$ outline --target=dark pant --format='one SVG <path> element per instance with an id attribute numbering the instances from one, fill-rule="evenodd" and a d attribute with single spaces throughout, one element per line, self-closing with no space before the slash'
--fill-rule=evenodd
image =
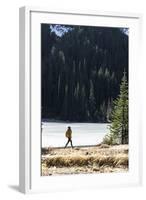
<path id="1" fill-rule="evenodd" d="M 73 148 L 72 139 L 70 138 L 68 138 L 68 140 L 65 146 L 65 149 L 69 143 L 70 141 L 71 145 L 72 149 Z"/>

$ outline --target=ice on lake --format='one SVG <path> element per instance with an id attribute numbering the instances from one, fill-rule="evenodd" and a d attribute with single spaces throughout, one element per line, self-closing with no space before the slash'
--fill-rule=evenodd
<path id="1" fill-rule="evenodd" d="M 67 138 L 65 137 L 65 133 L 67 129 L 68 126 L 71 126 L 72 130 L 72 136 L 73 146 L 95 145 L 99 143 L 102 142 L 103 137 L 109 132 L 108 125 L 110 124 L 104 123 L 77 123 L 51 122 L 43 122 L 42 125 L 42 147 L 64 147 L 67 141 Z"/>

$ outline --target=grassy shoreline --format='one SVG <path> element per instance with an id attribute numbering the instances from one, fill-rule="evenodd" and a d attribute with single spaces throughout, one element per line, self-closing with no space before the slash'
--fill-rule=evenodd
<path id="1" fill-rule="evenodd" d="M 116 145 L 112 146 L 106 145 L 100 145 L 96 146 L 88 147 L 84 147 L 66 148 L 67 149 L 61 148 L 50 148 L 42 149 L 42 175 L 45 176 L 49 175 L 68 174 L 94 173 L 116 172 L 124 172 L 128 171 L 128 145 Z"/>

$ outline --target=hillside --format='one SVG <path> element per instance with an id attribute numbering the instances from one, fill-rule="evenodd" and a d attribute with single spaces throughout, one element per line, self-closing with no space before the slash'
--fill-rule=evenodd
<path id="1" fill-rule="evenodd" d="M 119 87 L 124 70 L 128 73 L 128 36 L 123 29 L 118 28 L 96 27 L 74 26 L 53 25 L 43 24 L 41 26 L 41 61 L 42 77 L 41 81 L 42 97 L 41 96 L 42 104 L 42 118 L 49 118 L 61 120 L 78 121 L 106 122 L 110 120 L 110 115 L 113 105 L 113 101 L 119 93 Z"/>

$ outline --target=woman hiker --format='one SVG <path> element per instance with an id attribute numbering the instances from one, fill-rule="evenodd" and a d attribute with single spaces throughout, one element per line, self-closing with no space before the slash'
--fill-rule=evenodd
<path id="1" fill-rule="evenodd" d="M 72 149 L 73 148 L 72 139 L 72 131 L 70 126 L 69 126 L 65 134 L 65 135 L 68 139 L 67 144 L 66 142 L 65 149 L 69 143 L 70 141 L 71 145 Z"/>

